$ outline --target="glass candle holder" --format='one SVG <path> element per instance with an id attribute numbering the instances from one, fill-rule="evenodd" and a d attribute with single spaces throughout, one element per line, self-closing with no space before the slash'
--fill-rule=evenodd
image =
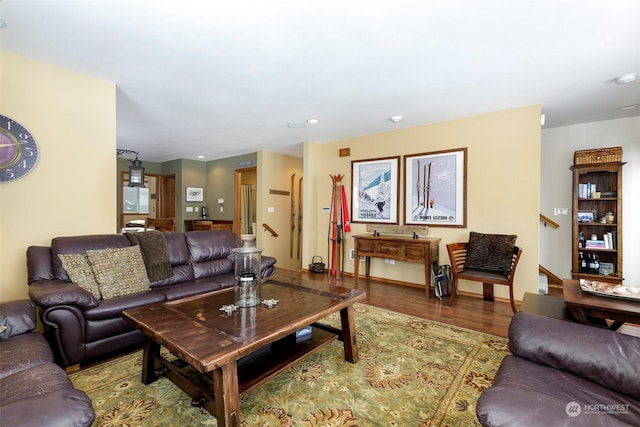
<path id="1" fill-rule="evenodd" d="M 236 279 L 235 292 L 235 304 L 239 307 L 254 307 L 261 303 L 260 293 L 261 275 L 261 256 L 262 248 L 250 247 L 242 247 L 233 249 L 235 260 L 235 275 Z"/>
<path id="2" fill-rule="evenodd" d="M 605 215 L 605 220 L 607 224 L 611 224 L 614 222 L 615 218 L 613 212 L 606 212 Z"/>

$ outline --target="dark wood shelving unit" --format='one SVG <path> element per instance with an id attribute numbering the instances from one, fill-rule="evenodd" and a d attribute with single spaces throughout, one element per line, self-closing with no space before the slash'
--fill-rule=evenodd
<path id="1" fill-rule="evenodd" d="M 572 265 L 572 279 L 578 279 L 597 280 L 622 284 L 623 276 L 622 208 L 622 170 L 623 162 L 575 165 L 571 167 L 573 174 Z M 597 271 L 585 271 L 581 266 L 581 254 L 583 258 L 597 256 L 600 264 L 611 265 L 613 271 L 605 273 L 607 267 L 602 267 Z M 587 242 L 594 234 L 598 240 L 606 240 L 605 235 L 609 232 L 611 237 L 607 248 L 580 247 L 580 232 Z M 594 212 L 594 221 L 580 222 L 578 212 Z M 581 186 L 588 184 L 595 186 L 595 191 L 586 195 L 580 191 Z M 613 218 L 604 223 L 599 221 L 608 213 L 613 213 Z M 601 195 L 606 197 L 597 197 Z"/>

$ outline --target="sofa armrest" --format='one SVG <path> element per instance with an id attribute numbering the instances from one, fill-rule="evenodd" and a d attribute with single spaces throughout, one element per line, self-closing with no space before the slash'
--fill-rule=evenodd
<path id="1" fill-rule="evenodd" d="M 11 337 L 33 331 L 36 327 L 36 322 L 35 305 L 32 301 L 26 300 L 17 300 L 0 303 L 0 339 L 7 339 Z"/>
<path id="2" fill-rule="evenodd" d="M 574 374 L 637 399 L 640 398 L 640 377 L 636 368 L 640 365 L 640 338 L 605 329 L 573 323 L 525 312 L 519 312 L 513 316 L 509 329 L 509 344 L 512 354 L 539 364 L 557 368 Z"/>
<path id="3" fill-rule="evenodd" d="M 277 261 L 276 258 L 268 256 L 261 256 L 261 278 L 268 278 L 273 276 L 275 269 L 275 265 Z"/>
<path id="4" fill-rule="evenodd" d="M 32 283 L 29 287 L 29 296 L 38 306 L 47 308 L 59 305 L 68 305 L 81 307 L 83 309 L 92 308 L 98 306 L 98 302 L 92 294 L 79 286 L 69 282 L 58 280 L 43 280 Z"/>
<path id="5" fill-rule="evenodd" d="M 89 398 L 83 391 L 76 389 L 69 389 L 51 392 L 43 395 L 38 395 L 1 406 L 3 427 L 29 427 L 52 426 L 70 426 L 87 427 L 91 425 L 95 418 L 95 413 Z"/>

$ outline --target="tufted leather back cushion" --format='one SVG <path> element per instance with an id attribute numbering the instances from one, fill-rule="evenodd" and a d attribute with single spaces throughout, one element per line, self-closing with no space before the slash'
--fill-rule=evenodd
<path id="1" fill-rule="evenodd" d="M 616 391 L 623 393 L 636 399 L 640 399 L 640 376 L 637 371 L 640 364 L 640 338 L 602 328 L 593 327 L 525 312 L 518 312 L 513 316 L 509 328 L 509 347 L 512 354 L 539 364 L 566 371 Z"/>
<path id="2" fill-rule="evenodd" d="M 50 280 L 54 279 L 51 262 L 52 258 L 51 255 L 51 248 L 43 246 L 30 246 L 27 250 L 27 260 L 28 282 L 29 285 L 35 281 L 40 280 Z"/>
<path id="3" fill-rule="evenodd" d="M 233 234 L 227 231 L 219 230 L 213 231 L 198 231 L 188 232 L 184 234 L 189 250 L 195 279 L 234 272 L 233 271 L 234 266 L 232 249 L 242 246 L 240 240 Z"/>

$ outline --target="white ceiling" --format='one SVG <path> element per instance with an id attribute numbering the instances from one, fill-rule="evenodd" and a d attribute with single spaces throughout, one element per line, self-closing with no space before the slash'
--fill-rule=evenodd
<path id="1" fill-rule="evenodd" d="M 533 104 L 541 104 L 548 128 L 639 115 L 640 107 L 622 112 L 617 107 L 640 103 L 640 82 L 617 86 L 612 80 L 625 73 L 640 73 L 640 0 L 268 0 L 201 1 L 191 0 L 0 0 L 1 19 L 7 24 L 0 32 L 0 48 L 116 83 L 117 87 L 117 147 L 139 151 L 141 160 L 164 161 L 180 158 L 213 160 L 265 149 L 301 157 L 303 141 L 325 142 Z M 398 125 L 388 119 L 395 114 L 405 117 Z M 308 118 L 319 118 L 320 124 L 305 124 Z"/>

